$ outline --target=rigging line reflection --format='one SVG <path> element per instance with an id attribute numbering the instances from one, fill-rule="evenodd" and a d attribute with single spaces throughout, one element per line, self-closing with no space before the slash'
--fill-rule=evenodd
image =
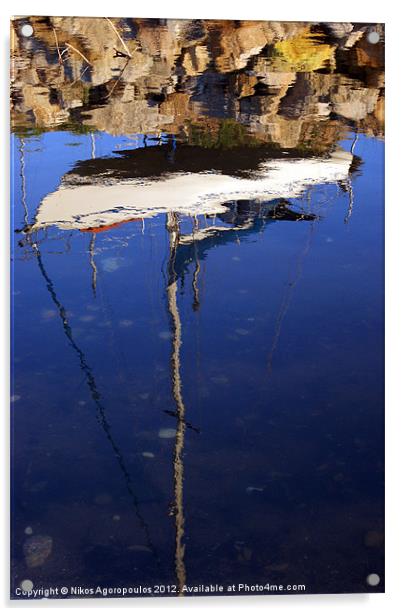
<path id="1" fill-rule="evenodd" d="M 276 320 L 274 335 L 270 351 L 268 356 L 267 367 L 268 375 L 271 375 L 272 371 L 273 357 L 279 341 L 284 319 L 289 309 L 295 288 L 302 274 L 304 262 L 306 257 L 310 251 L 316 220 L 311 222 L 309 232 L 306 239 L 306 243 L 297 260 L 295 268 L 295 273 L 292 279 L 290 278 L 286 286 L 280 308 Z"/>
<path id="2" fill-rule="evenodd" d="M 20 153 L 20 166 L 21 188 L 21 201 L 23 206 L 24 212 L 24 221 L 26 227 L 29 223 L 29 216 L 27 204 L 26 184 L 25 169 L 25 139 L 20 137 L 20 145 L 19 149 Z"/>
<path id="3" fill-rule="evenodd" d="M 351 177 L 347 181 L 347 190 L 349 198 L 348 206 L 346 215 L 344 218 L 344 224 L 348 224 L 349 221 L 352 215 L 354 206 L 354 194 Z"/>
<path id="4" fill-rule="evenodd" d="M 96 232 L 92 232 L 89 247 L 89 255 L 90 265 L 92 272 L 91 285 L 94 297 L 96 299 L 97 274 L 97 268 L 95 260 L 95 248 Z M 96 144 L 95 137 L 94 133 L 90 133 L 91 143 L 91 158 L 94 159 L 96 158 Z"/>
<path id="5" fill-rule="evenodd" d="M 196 363 L 197 381 L 198 385 L 196 389 L 197 393 L 197 411 L 198 423 L 200 423 L 200 410 L 201 408 L 199 383 L 202 381 L 201 376 L 201 362 L 200 329 L 200 301 L 199 278 L 201 271 L 201 262 L 199 256 L 197 243 L 195 234 L 199 229 L 199 222 L 196 214 L 193 218 L 193 234 L 194 256 L 195 266 L 192 279 L 193 299 L 192 307 L 195 313 L 195 351 Z"/>
<path id="6" fill-rule="evenodd" d="M 44 279 L 51 298 L 57 309 L 61 320 L 64 332 L 71 346 L 75 352 L 79 360 L 80 367 L 85 376 L 86 382 L 90 391 L 91 397 L 97 409 L 97 421 L 105 432 L 107 439 L 110 443 L 123 475 L 127 490 L 132 500 L 136 517 L 145 535 L 147 547 L 151 550 L 158 564 L 160 565 L 160 560 L 155 547 L 151 539 L 149 528 L 140 510 L 138 497 L 135 493 L 131 476 L 128 470 L 122 453 L 114 440 L 111 431 L 111 427 L 106 418 L 106 410 L 101 401 L 101 395 L 98 389 L 96 381 L 91 369 L 87 362 L 85 355 L 74 339 L 71 326 L 69 324 L 67 316 L 67 312 L 65 308 L 58 298 L 53 283 L 44 266 L 40 250 L 37 244 L 33 242 L 31 245 L 34 251 L 38 264 L 40 272 Z"/>
<path id="7" fill-rule="evenodd" d="M 346 215 L 344 219 L 344 223 L 347 224 L 352 216 L 354 204 L 354 194 L 352 182 L 352 171 L 350 170 L 348 175 L 347 184 L 346 182 L 347 187 L 347 191 L 349 196 L 349 202 L 347 211 Z M 358 140 L 358 132 L 355 132 L 354 138 L 350 150 L 350 152 L 354 160 L 354 152 L 356 144 Z"/>
<path id="8" fill-rule="evenodd" d="M 173 337 L 170 363 L 171 367 L 172 387 L 172 392 L 176 405 L 176 415 L 177 419 L 175 445 L 173 457 L 174 477 L 174 511 L 176 533 L 175 540 L 175 565 L 179 596 L 184 594 L 183 590 L 186 580 L 186 571 L 184 558 L 185 552 L 184 536 L 185 528 L 185 523 L 183 497 L 183 482 L 184 478 L 183 457 L 185 430 L 185 407 L 182 392 L 182 385 L 180 367 L 180 350 L 182 343 L 182 335 L 181 322 L 177 302 L 177 279 L 174 269 L 174 265 L 179 236 L 179 225 L 178 216 L 174 213 L 167 213 L 167 221 L 166 226 L 169 234 L 170 246 L 170 257 L 168 265 L 168 283 L 167 290 L 168 310 L 170 317 Z"/>
<path id="9" fill-rule="evenodd" d="M 95 244 L 96 234 L 92 232 L 92 234 L 89 246 L 89 250 L 90 264 L 92 271 L 91 283 L 91 287 L 93 292 L 94 298 L 96 298 L 97 276 L 97 268 L 94 256 L 95 254 Z"/>
<path id="10" fill-rule="evenodd" d="M 198 222 L 196 216 L 195 216 L 193 221 L 194 253 L 195 266 L 193 274 L 192 282 L 193 296 L 193 301 L 192 306 L 194 311 L 198 311 L 200 307 L 200 299 L 198 281 L 199 274 L 201 269 L 199 257 L 197 247 L 197 243 L 194 236 L 199 227 Z"/>
<path id="11" fill-rule="evenodd" d="M 105 98 L 107 100 L 112 97 L 113 94 L 116 88 L 121 80 L 126 69 L 129 63 L 131 58 L 127 58 L 125 63 L 123 67 L 121 68 L 120 73 L 116 80 L 115 79 L 114 84 L 111 90 Z"/>
<path id="12" fill-rule="evenodd" d="M 298 220 L 311 220 L 310 229 L 306 239 L 306 243 L 297 260 L 294 278 L 291 281 L 291 274 L 289 281 L 286 286 L 282 301 L 276 321 L 275 330 L 270 352 L 268 356 L 267 367 L 268 375 L 271 375 L 272 369 L 273 356 L 278 344 L 281 332 L 283 321 L 287 313 L 290 306 L 294 290 L 302 274 L 305 259 L 309 252 L 311 247 L 313 235 L 319 218 L 319 214 L 322 208 L 327 202 L 327 200 L 322 200 L 316 209 L 316 214 L 309 213 L 303 213 Z M 306 211 L 311 213 L 311 193 L 309 189 L 306 195 L 306 200 L 307 206 Z"/>

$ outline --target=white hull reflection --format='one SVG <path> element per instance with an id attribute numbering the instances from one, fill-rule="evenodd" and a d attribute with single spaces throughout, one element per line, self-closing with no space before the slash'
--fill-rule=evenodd
<path id="1" fill-rule="evenodd" d="M 290 159 L 271 160 L 263 162 L 250 180 L 212 172 L 171 174 L 154 179 L 112 180 L 105 182 L 98 178 L 83 184 L 82 179 L 71 175 L 64 179 L 58 190 L 46 196 L 41 203 L 30 231 L 54 225 L 62 229 L 75 229 L 83 231 L 99 230 L 134 220 L 139 220 L 170 212 L 189 216 L 221 214 L 228 210 L 224 202 L 242 199 L 257 199 L 268 201 L 280 198 L 296 198 L 312 185 L 336 182 L 347 179 L 353 155 L 339 148 L 326 158 Z"/>

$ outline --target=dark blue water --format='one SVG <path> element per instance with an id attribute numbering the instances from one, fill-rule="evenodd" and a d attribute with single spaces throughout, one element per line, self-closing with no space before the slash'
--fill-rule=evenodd
<path id="1" fill-rule="evenodd" d="M 34 222 L 42 198 L 58 189 L 63 175 L 92 156 L 92 136 L 50 131 L 39 136 L 13 137 L 13 232 L 12 592 L 28 579 L 35 587 L 142 587 L 155 594 L 157 585 L 170 585 L 169 595 L 181 584 L 235 584 L 284 585 L 284 591 L 317 593 L 383 591 L 383 141 L 360 134 L 353 153 L 361 160 L 346 186 L 334 182 L 311 186 L 299 197 L 286 199 L 285 216 L 262 216 L 253 203 L 236 204 L 251 213 L 251 225 L 218 221 L 227 230 L 207 240 L 179 244 L 173 252 L 167 214 L 129 222 L 97 233 L 51 226 L 31 233 L 20 232 Z M 143 137 L 118 138 L 96 133 L 96 157 L 117 156 L 118 149 L 143 148 Z M 180 217 L 181 235 L 212 226 L 212 218 Z M 318 217 L 293 220 L 287 211 L 312 213 Z M 380 584 L 370 588 L 366 580 L 371 573 L 380 575 Z M 339 144 L 349 152 L 354 135 Z"/>

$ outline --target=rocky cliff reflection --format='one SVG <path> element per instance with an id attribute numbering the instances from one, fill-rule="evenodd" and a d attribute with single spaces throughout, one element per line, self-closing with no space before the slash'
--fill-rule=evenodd
<path id="1" fill-rule="evenodd" d="M 196 20 L 160 20 L 33 17 L 12 22 L 12 77 L 13 123 L 16 128 L 30 126 L 43 129 L 63 125 L 89 127 L 115 134 L 168 132 L 195 143 L 227 145 L 247 137 L 235 125 L 246 127 L 253 138 L 287 148 L 323 150 L 339 138 L 343 126 L 349 124 L 375 135 L 383 134 L 384 43 L 382 26 L 374 26 L 382 39 L 374 45 L 369 42 L 368 36 L 373 27 L 368 24 L 323 24 Z M 21 27 L 29 21 L 35 34 L 30 38 L 21 37 Z"/>

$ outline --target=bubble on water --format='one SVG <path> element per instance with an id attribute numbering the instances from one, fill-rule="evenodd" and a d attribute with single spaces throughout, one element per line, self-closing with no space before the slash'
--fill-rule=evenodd
<path id="1" fill-rule="evenodd" d="M 124 319 L 119 321 L 119 325 L 122 327 L 129 327 L 133 325 L 133 321 L 128 319 Z"/>
<path id="2" fill-rule="evenodd" d="M 149 399 L 150 395 L 148 392 L 144 392 L 139 394 L 139 398 L 142 400 L 146 400 Z"/>
<path id="3" fill-rule="evenodd" d="M 31 526 L 27 526 L 24 531 L 25 534 L 27 535 L 31 535 L 33 534 L 33 530 Z"/>
<path id="4" fill-rule="evenodd" d="M 248 330 L 241 328 L 237 328 L 236 330 L 235 328 L 235 333 L 239 334 L 237 335 L 245 336 L 249 334 L 250 332 Z"/>
<path id="5" fill-rule="evenodd" d="M 33 27 L 29 24 L 24 24 L 21 28 L 20 33 L 21 31 L 22 36 L 27 37 L 28 37 L 32 36 L 33 32 Z"/>
<path id="6" fill-rule="evenodd" d="M 109 504 L 112 500 L 112 498 L 110 494 L 106 493 L 101 493 L 97 495 L 96 496 L 94 500 L 95 504 L 100 505 L 105 505 Z"/>
<path id="7" fill-rule="evenodd" d="M 79 320 L 82 322 L 90 322 L 94 320 L 96 318 L 92 315 L 82 315 Z"/>
<path id="8" fill-rule="evenodd" d="M 21 583 L 20 585 L 21 589 L 25 592 L 29 592 L 33 590 L 34 585 L 32 581 L 28 579 L 24 579 Z"/>
<path id="9" fill-rule="evenodd" d="M 11 403 L 13 403 L 19 401 L 21 398 L 21 396 L 16 394 L 14 395 L 12 395 L 10 399 Z"/>
<path id="10" fill-rule="evenodd" d="M 48 309 L 50 310 L 43 310 L 41 313 L 42 319 L 44 320 L 48 320 L 54 318 L 57 314 L 58 313 L 54 310 Z"/>
<path id="11" fill-rule="evenodd" d="M 32 493 L 36 493 L 40 492 L 46 488 L 48 482 L 46 481 L 40 481 L 34 483 L 29 486 L 29 491 Z"/>
<path id="12" fill-rule="evenodd" d="M 226 376 L 222 375 L 216 375 L 218 376 L 214 376 L 210 379 L 213 383 L 220 384 L 226 384 L 230 381 L 229 380 Z"/>
<path id="13" fill-rule="evenodd" d="M 110 257 L 102 260 L 101 263 L 103 270 L 109 273 L 111 273 L 119 269 L 122 265 L 122 259 L 120 258 L 114 257 Z"/>
<path id="14" fill-rule="evenodd" d="M 143 453 L 142 451 L 142 456 L 146 458 L 154 458 L 155 456 L 152 452 L 144 451 Z M 175 431 L 174 434 L 175 436 Z M 160 432 L 159 435 L 160 437 Z"/>
<path id="15" fill-rule="evenodd" d="M 121 518 L 120 515 L 116 514 L 114 515 L 113 516 L 113 521 L 120 521 Z"/>
<path id="16" fill-rule="evenodd" d="M 147 552 L 151 553 L 152 551 L 148 546 L 142 545 L 129 545 L 127 549 L 131 551 L 138 552 Z"/>
<path id="17" fill-rule="evenodd" d="M 265 489 L 261 487 L 249 486 L 246 489 L 246 493 L 249 494 L 251 494 L 255 492 L 263 492 L 264 490 Z"/>
<path id="18" fill-rule="evenodd" d="M 159 333 L 159 338 L 163 339 L 164 340 L 168 340 L 172 338 L 172 333 L 169 331 L 165 330 L 160 332 Z"/>
<path id="19" fill-rule="evenodd" d="M 380 582 L 380 577 L 379 575 L 375 573 L 372 573 L 368 575 L 366 579 L 368 585 L 371 586 L 377 586 Z"/>
<path id="20" fill-rule="evenodd" d="M 176 430 L 175 429 L 167 428 L 164 428 L 160 429 L 158 434 L 159 436 L 159 438 L 166 439 L 170 439 L 175 438 L 176 434 Z"/>
<path id="21" fill-rule="evenodd" d="M 203 387 L 199 387 L 198 392 L 200 397 L 202 398 L 206 398 L 210 397 L 210 389 L 204 386 Z"/>
<path id="22" fill-rule="evenodd" d="M 79 406 L 84 406 L 86 405 L 86 401 L 82 400 L 79 400 L 78 403 Z"/>
<path id="23" fill-rule="evenodd" d="M 242 259 L 239 258 L 241 257 L 235 256 L 231 258 L 233 259 L 231 260 L 238 262 Z"/>

